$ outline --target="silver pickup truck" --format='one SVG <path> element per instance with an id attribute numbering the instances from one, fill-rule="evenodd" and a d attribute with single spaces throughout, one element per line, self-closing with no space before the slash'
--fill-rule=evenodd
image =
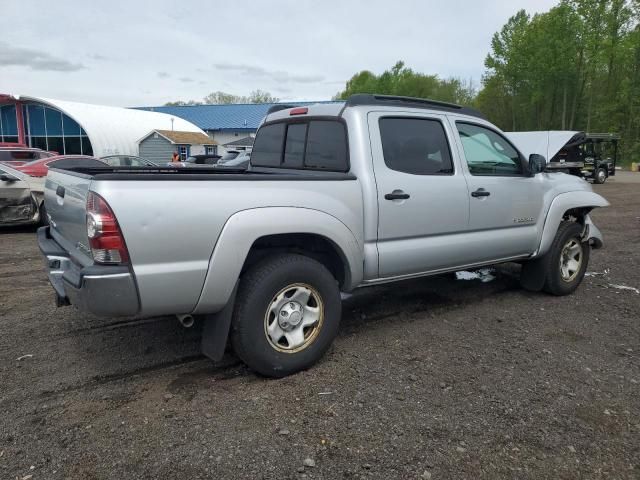
<path id="1" fill-rule="evenodd" d="M 45 203 L 51 225 L 38 230 L 38 243 L 47 260 L 49 277 L 60 305 L 70 304 L 102 316 L 149 316 L 175 314 L 186 323 L 196 316 L 204 320 L 202 349 L 209 358 L 220 359 L 229 338 L 238 356 L 255 371 L 268 376 L 284 376 L 312 366 L 328 349 L 339 329 L 342 296 L 358 288 L 503 262 L 522 263 L 521 282 L 524 288 L 563 296 L 574 291 L 583 279 L 591 249 L 602 247 L 602 236 L 589 217 L 590 210 L 609 204 L 583 180 L 566 174 L 545 172 L 545 157 L 533 154 L 527 160 L 501 132 L 474 110 L 450 104 L 402 97 L 355 95 L 345 102 L 271 110 L 258 131 L 248 170 L 182 169 L 143 167 L 52 169 L 45 185 Z"/>

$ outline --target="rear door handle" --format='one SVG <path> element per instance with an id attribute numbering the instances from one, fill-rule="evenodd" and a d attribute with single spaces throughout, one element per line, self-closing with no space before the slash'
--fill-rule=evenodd
<path id="1" fill-rule="evenodd" d="M 470 194 L 473 197 L 485 197 L 490 196 L 490 192 L 486 191 L 484 188 L 480 188 Z"/>
<path id="2" fill-rule="evenodd" d="M 65 188 L 62 186 L 58 186 L 56 190 L 56 193 L 58 197 L 64 198 L 65 194 Z"/>
<path id="3" fill-rule="evenodd" d="M 397 190 L 393 190 L 393 192 L 385 194 L 385 199 L 388 200 L 398 200 L 402 199 L 402 200 L 410 198 L 410 195 L 401 190 L 395 189 Z"/>

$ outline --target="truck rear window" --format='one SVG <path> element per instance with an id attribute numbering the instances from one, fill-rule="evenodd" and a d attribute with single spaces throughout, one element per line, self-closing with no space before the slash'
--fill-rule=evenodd
<path id="1" fill-rule="evenodd" d="M 252 166 L 335 171 L 346 172 L 349 168 L 346 129 L 343 123 L 337 120 L 311 120 L 304 121 L 272 123 L 261 127 L 256 137 L 252 151 L 251 162 Z"/>

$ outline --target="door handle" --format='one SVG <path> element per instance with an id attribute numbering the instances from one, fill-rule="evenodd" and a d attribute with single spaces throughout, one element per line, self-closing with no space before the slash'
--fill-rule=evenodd
<path id="1" fill-rule="evenodd" d="M 65 188 L 62 186 L 58 186 L 56 190 L 56 195 L 62 198 L 64 198 L 65 194 Z"/>
<path id="2" fill-rule="evenodd" d="M 473 197 L 485 197 L 490 196 L 490 192 L 486 191 L 484 188 L 480 188 L 470 194 Z"/>
<path id="3" fill-rule="evenodd" d="M 393 192 L 385 194 L 385 199 L 388 200 L 402 200 L 410 198 L 410 195 L 401 190 L 395 189 L 397 190 L 393 190 Z"/>

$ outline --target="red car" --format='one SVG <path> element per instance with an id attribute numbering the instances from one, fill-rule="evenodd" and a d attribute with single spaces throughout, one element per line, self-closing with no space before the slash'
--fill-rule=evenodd
<path id="1" fill-rule="evenodd" d="M 0 163 L 4 163 L 13 166 L 18 166 L 29 162 L 54 156 L 57 153 L 45 151 L 40 149 L 21 146 L 4 146 L 0 145 Z"/>
<path id="2" fill-rule="evenodd" d="M 47 174 L 49 166 L 54 166 L 52 162 L 59 163 L 62 168 L 64 162 L 64 168 L 72 167 L 74 163 L 85 165 L 89 162 L 99 162 L 99 165 L 104 166 L 104 163 L 94 157 L 81 155 L 58 155 L 45 158 L 43 158 L 19 165 L 12 165 L 13 168 L 33 177 L 45 177 Z"/>

